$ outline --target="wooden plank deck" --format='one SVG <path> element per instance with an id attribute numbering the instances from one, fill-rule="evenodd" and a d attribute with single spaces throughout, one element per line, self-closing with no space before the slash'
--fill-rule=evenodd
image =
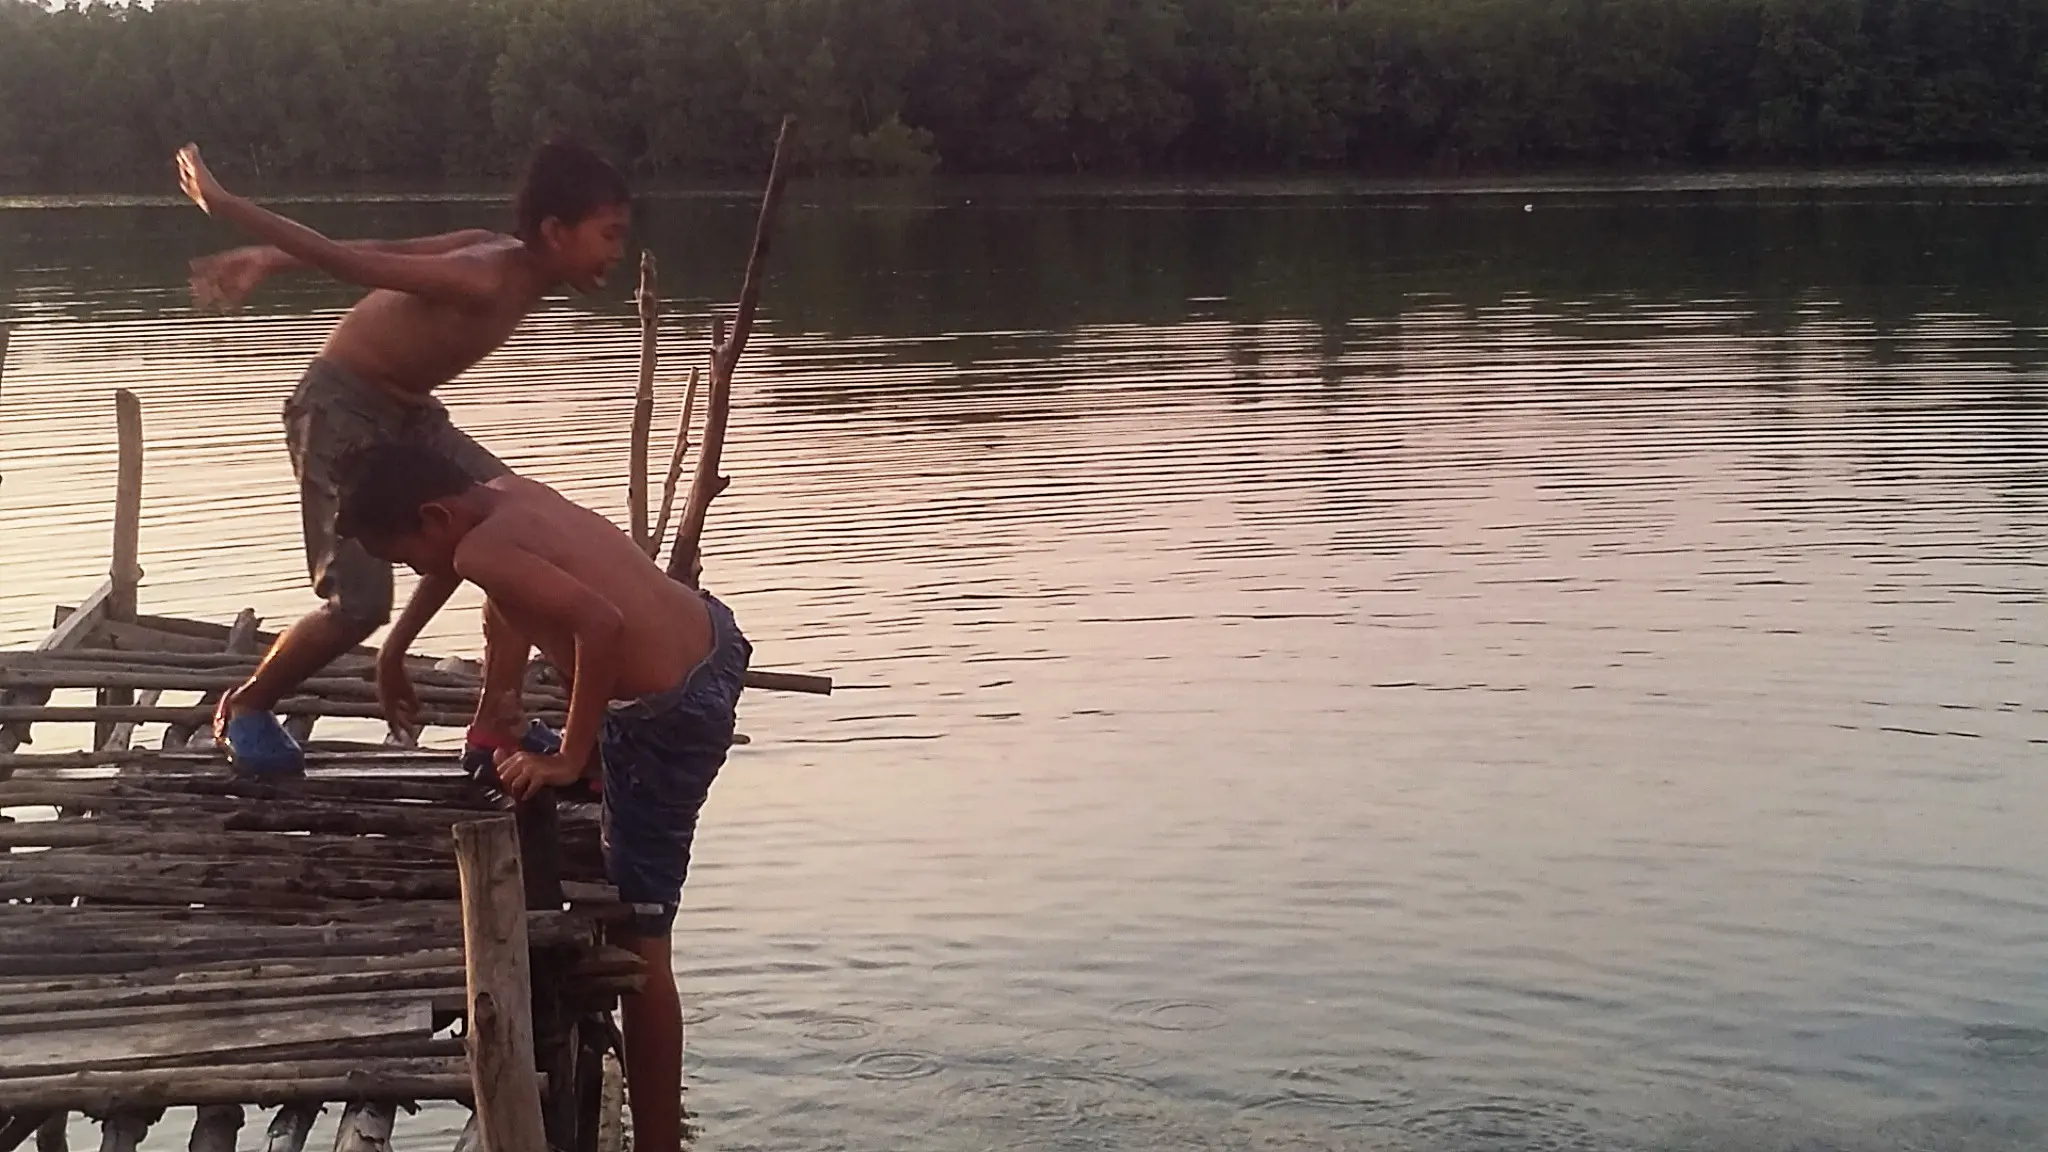
<path id="1" fill-rule="evenodd" d="M 249 781 L 179 756 L 94 768 L 24 766 L 0 786 L 0 808 L 15 818 L 0 831 L 0 985 L 0 1112 L 15 1116 L 65 1109 L 107 1113 L 178 1105 L 323 1103 L 341 1099 L 466 1099 L 470 1079 L 459 1046 L 444 1034 L 462 1012 L 464 983 L 459 886 L 449 828 L 460 819 L 503 812 L 505 801 L 464 777 L 450 756 L 335 755 L 296 781 Z M 635 960 L 599 943 L 603 923 L 626 912 L 603 881 L 593 806 L 563 805 L 557 813 L 563 905 L 530 914 L 531 943 L 568 982 L 575 1008 L 595 1012 L 638 983 Z"/>

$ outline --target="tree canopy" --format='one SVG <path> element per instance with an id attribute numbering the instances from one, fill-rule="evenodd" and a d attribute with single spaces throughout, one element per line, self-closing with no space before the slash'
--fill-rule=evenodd
<path id="1" fill-rule="evenodd" d="M 1433 172 L 1569 166 L 2024 161 L 2048 157 L 2048 0 L 158 0 L 151 6 L 0 0 L 0 179 L 88 183 L 157 179 L 177 144 L 196 139 L 221 171 L 281 177 L 466 177 L 507 173 L 542 134 L 567 130 L 599 146 L 641 177 L 757 172 L 784 110 L 801 116 L 805 169 L 844 173 Z"/>

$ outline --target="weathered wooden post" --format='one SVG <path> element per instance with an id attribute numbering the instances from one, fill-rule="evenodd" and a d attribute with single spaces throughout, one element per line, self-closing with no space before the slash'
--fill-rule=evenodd
<path id="1" fill-rule="evenodd" d="M 480 1141 L 491 1152 L 548 1152 L 535 1067 L 531 1007 L 532 989 L 524 887 L 515 823 L 508 817 L 455 824 L 453 831 L 460 884 L 467 984 L 467 1041 Z"/>
<path id="2" fill-rule="evenodd" d="M 391 1138 L 396 1116 L 396 1106 L 388 1102 L 358 1102 L 347 1104 L 337 1132 L 335 1152 L 391 1152 Z"/>
<path id="3" fill-rule="evenodd" d="M 115 393 L 117 425 L 117 481 L 107 617 L 114 620 L 134 621 L 138 608 L 138 587 L 142 574 L 139 564 L 139 526 L 143 477 L 142 416 L 138 397 L 123 388 Z M 109 688 L 97 691 L 98 701 L 102 706 L 123 706 L 135 703 L 133 689 Z M 104 720 L 95 725 L 95 748 L 111 747 L 116 725 Z"/>
<path id="4" fill-rule="evenodd" d="M 149 1129 L 161 1115 L 161 1109 L 149 1112 L 121 1109 L 102 1117 L 102 1140 L 99 1152 L 136 1152 Z"/>
<path id="5" fill-rule="evenodd" d="M 112 619 L 132 621 L 136 615 L 138 587 L 142 574 L 139 564 L 139 526 L 143 479 L 142 415 L 138 397 L 123 388 L 115 393 L 116 404 L 118 465 L 112 560 L 109 576 L 113 586 L 107 612 Z"/>
<path id="6" fill-rule="evenodd" d="M 237 1136 L 245 1121 L 244 1110 L 239 1104 L 216 1104 L 199 1106 L 188 1144 L 188 1152 L 235 1152 Z"/>
<path id="7" fill-rule="evenodd" d="M 659 538 L 650 534 L 649 521 L 648 457 L 654 398 L 654 380 L 657 364 L 658 298 L 656 292 L 656 261 L 651 251 L 642 250 L 639 283 L 636 300 L 641 329 L 640 363 L 629 446 L 628 511 L 633 541 L 651 556 L 658 550 Z"/>
<path id="8" fill-rule="evenodd" d="M 714 317 L 710 380 L 708 389 L 706 423 L 695 475 L 666 571 L 671 577 L 696 588 L 701 582 L 701 540 L 710 503 L 730 482 L 718 472 L 729 413 L 732 374 L 749 338 L 765 281 L 765 264 L 788 175 L 787 160 L 794 134 L 795 119 L 786 115 L 782 122 L 740 296 L 728 338 L 723 317 Z"/>

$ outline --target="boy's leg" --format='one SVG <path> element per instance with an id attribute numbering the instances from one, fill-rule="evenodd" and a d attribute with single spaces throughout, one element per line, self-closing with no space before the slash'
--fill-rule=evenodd
<path id="1" fill-rule="evenodd" d="M 288 405 L 285 416 L 287 444 L 299 482 L 304 544 L 314 589 L 327 603 L 286 630 L 273 645 L 249 680 L 223 696 L 216 713 L 217 736 L 238 716 L 268 712 L 303 681 L 368 638 L 390 618 L 394 585 L 391 566 L 370 556 L 357 542 L 337 538 L 334 529 L 338 498 L 334 469 L 341 458 L 355 447 L 389 438 L 404 416 L 381 407 L 361 392 L 362 386 L 317 360 Z"/>
<path id="2" fill-rule="evenodd" d="M 683 1028 L 680 1002 L 671 965 L 671 938 L 667 935 L 619 934 L 615 942 L 639 955 L 643 963 L 642 992 L 622 995 L 621 1002 L 626 1077 L 633 1124 L 633 1146 L 637 1152 L 680 1152 L 683 1132 L 682 1102 Z"/>

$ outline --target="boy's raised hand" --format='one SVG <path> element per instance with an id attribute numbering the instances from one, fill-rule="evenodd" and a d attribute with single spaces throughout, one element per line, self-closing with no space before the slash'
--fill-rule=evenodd
<path id="1" fill-rule="evenodd" d="M 202 309 L 213 308 L 228 310 L 239 306 L 272 271 L 274 250 L 250 246 L 191 260 L 189 281 L 195 306 Z"/>
<path id="2" fill-rule="evenodd" d="M 181 190 L 199 207 L 211 215 L 215 202 L 226 194 L 207 169 L 196 144 L 189 143 L 177 151 L 176 159 Z"/>

